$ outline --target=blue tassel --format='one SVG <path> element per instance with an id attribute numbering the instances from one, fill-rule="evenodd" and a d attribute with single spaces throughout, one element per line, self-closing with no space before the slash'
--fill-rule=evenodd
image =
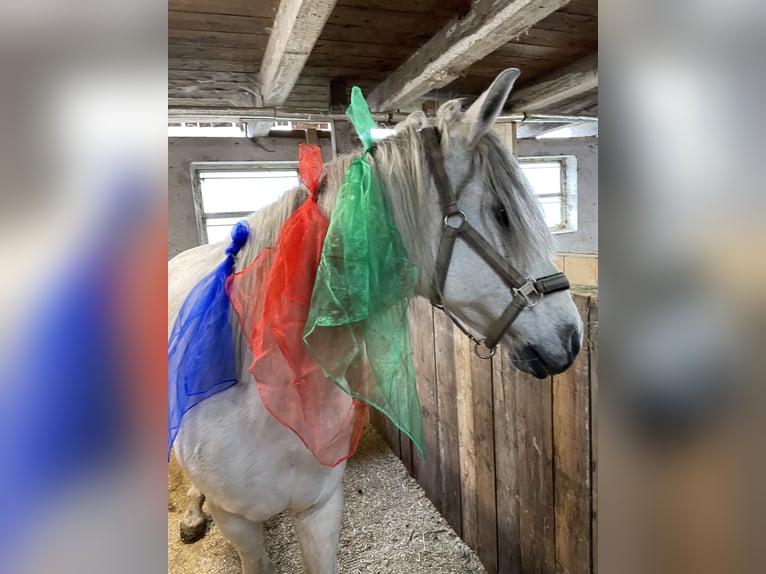
<path id="1" fill-rule="evenodd" d="M 236 223 L 232 230 L 232 243 L 227 247 L 225 260 L 211 273 L 202 279 L 191 291 L 182 305 L 174 325 L 168 344 L 168 460 L 183 417 L 190 409 L 206 399 L 233 386 L 237 382 L 236 361 L 232 331 L 229 319 L 230 304 L 225 289 L 225 282 L 234 269 L 235 257 L 249 237 L 249 226 L 243 221 Z"/>

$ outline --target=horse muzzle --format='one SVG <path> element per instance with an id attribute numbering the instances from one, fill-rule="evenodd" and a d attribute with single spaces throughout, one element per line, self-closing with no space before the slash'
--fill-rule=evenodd
<path id="1" fill-rule="evenodd" d="M 517 369 L 541 379 L 561 373 L 570 367 L 574 361 L 581 348 L 582 334 L 581 329 L 576 325 L 558 328 L 561 345 L 557 350 L 542 346 L 538 346 L 528 343 L 511 353 L 511 362 Z"/>

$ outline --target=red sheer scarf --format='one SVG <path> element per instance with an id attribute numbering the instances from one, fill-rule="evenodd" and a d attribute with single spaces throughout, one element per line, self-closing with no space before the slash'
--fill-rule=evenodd
<path id="1" fill-rule="evenodd" d="M 246 269 L 229 277 L 226 287 L 229 298 L 254 359 L 249 369 L 257 384 L 264 407 L 281 423 L 294 431 L 322 465 L 334 466 L 350 457 L 356 451 L 368 408 L 365 404 L 352 398 L 324 376 L 320 366 L 305 347 L 302 338 L 309 310 L 314 283 L 329 222 L 317 205 L 317 195 L 323 167 L 320 147 L 301 144 L 299 170 L 302 183 L 309 190 L 310 198 L 286 220 L 274 245 L 263 250 Z"/>

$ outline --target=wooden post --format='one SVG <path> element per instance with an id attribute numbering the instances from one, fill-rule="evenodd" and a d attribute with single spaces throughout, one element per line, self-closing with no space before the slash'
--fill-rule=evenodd
<path id="1" fill-rule="evenodd" d="M 582 351 L 569 369 L 553 378 L 553 431 L 555 534 L 556 572 L 563 574 L 591 574 L 591 430 L 590 412 L 591 408 L 590 391 L 590 319 L 590 297 L 576 294 L 573 299 L 583 320 L 585 332 Z"/>
<path id="2" fill-rule="evenodd" d="M 288 98 L 335 4 L 335 0 L 281 0 L 279 7 L 260 68 L 259 77 L 259 86 L 263 99 L 263 104 L 267 106 L 281 106 Z"/>
<path id="3" fill-rule="evenodd" d="M 598 87 L 598 54 L 591 54 L 566 67 L 556 70 L 533 84 L 514 92 L 511 96 L 511 109 L 515 112 L 535 112 L 573 98 Z"/>
<path id="4" fill-rule="evenodd" d="M 354 150 L 354 143 L 353 128 L 349 122 L 345 121 L 335 121 L 334 123 L 336 150 L 336 154 L 340 155 L 341 154 L 349 153 Z"/>
<path id="5" fill-rule="evenodd" d="M 344 78 L 337 78 L 330 81 L 330 108 L 332 112 L 336 112 L 343 113 L 349 104 L 348 97 L 348 81 Z"/>
<path id="6" fill-rule="evenodd" d="M 517 156 L 518 149 L 517 140 L 517 122 L 499 122 L 494 125 L 495 132 L 499 135 L 502 140 L 510 149 L 514 156 Z"/>
<path id="7" fill-rule="evenodd" d="M 368 97 L 370 108 L 375 111 L 391 111 L 413 101 L 430 91 L 445 86 L 460 76 L 463 70 L 496 50 L 569 2 L 571 0 L 549 0 L 545 2 L 534 2 L 527 0 L 474 0 L 468 13 L 449 22 L 370 93 Z"/>

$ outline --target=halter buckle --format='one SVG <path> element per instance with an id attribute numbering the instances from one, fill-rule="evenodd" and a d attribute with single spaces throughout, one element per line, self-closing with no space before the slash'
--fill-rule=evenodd
<path id="1" fill-rule="evenodd" d="M 535 286 L 535 279 L 528 276 L 527 278 L 527 282 L 521 286 L 513 289 L 514 294 L 524 298 L 528 307 L 533 307 L 541 302 L 543 298 L 543 293 L 540 293 Z"/>
<path id="2" fill-rule="evenodd" d="M 495 354 L 497 347 L 489 347 L 485 344 L 485 340 L 483 339 L 479 341 L 475 341 L 474 348 L 474 352 L 479 359 L 487 360 L 492 358 Z M 482 347 L 488 350 L 488 354 L 484 354 L 480 351 Z"/>
<path id="3" fill-rule="evenodd" d="M 443 226 L 450 229 L 457 230 L 461 228 L 465 223 L 467 219 L 465 214 L 462 210 L 458 210 L 451 213 L 445 214 L 443 221 Z M 451 224 L 457 217 L 459 220 L 455 226 Z"/>

